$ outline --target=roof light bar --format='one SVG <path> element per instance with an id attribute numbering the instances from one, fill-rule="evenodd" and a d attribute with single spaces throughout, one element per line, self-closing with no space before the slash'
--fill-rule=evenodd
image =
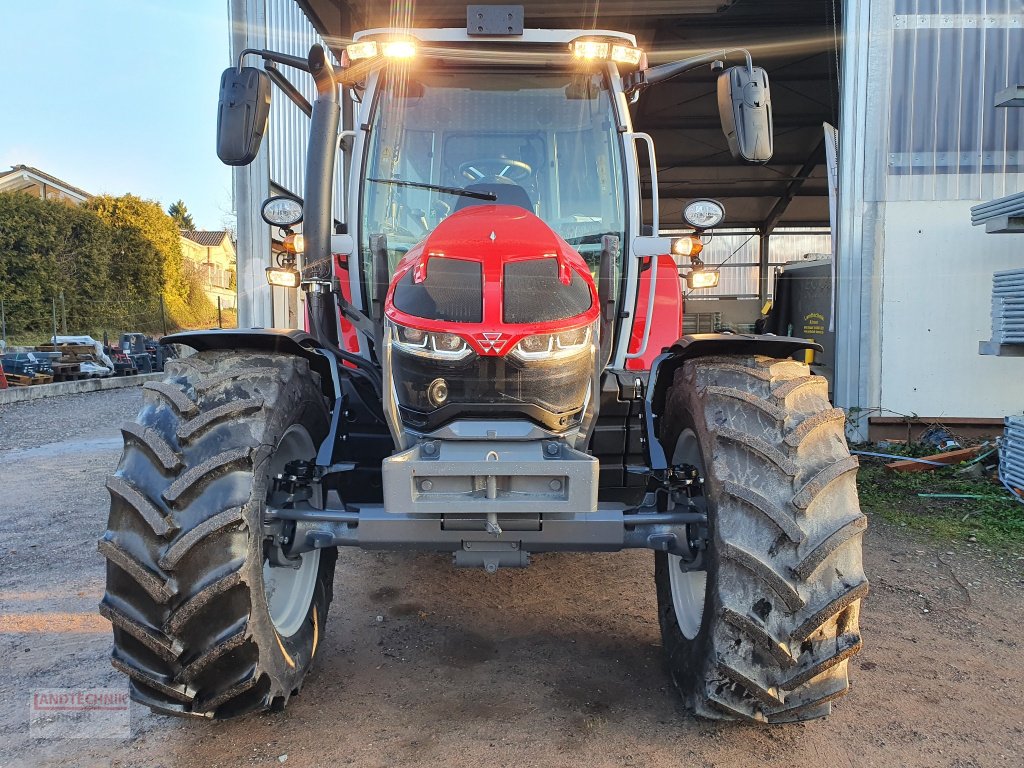
<path id="1" fill-rule="evenodd" d="M 349 60 L 354 61 L 365 59 L 372 58 L 378 55 L 379 51 L 377 41 L 362 41 L 349 44 L 346 48 Z"/>
<path id="2" fill-rule="evenodd" d="M 400 39 L 379 41 L 373 40 L 366 40 L 353 43 L 345 47 L 349 61 L 358 61 L 382 56 L 389 59 L 409 59 L 414 57 L 418 51 L 415 41 Z"/>
<path id="3" fill-rule="evenodd" d="M 611 60 L 617 63 L 624 64 L 635 67 L 641 63 L 643 52 L 641 49 L 624 45 L 613 45 L 611 48 Z"/>
<path id="4" fill-rule="evenodd" d="M 611 61 L 617 64 L 633 67 L 641 66 L 643 61 L 643 53 L 642 49 L 603 38 L 585 38 L 574 39 L 570 44 L 570 51 L 575 58 L 585 61 Z"/>
<path id="5" fill-rule="evenodd" d="M 381 42 L 381 52 L 385 58 L 402 59 L 406 59 L 413 58 L 416 54 L 416 45 L 412 41 L 404 40 L 393 40 Z"/>
<path id="6" fill-rule="evenodd" d="M 606 42 L 598 40 L 586 39 L 581 39 L 571 42 L 571 48 L 573 55 L 577 58 L 588 60 L 601 60 L 608 59 L 610 54 L 610 45 Z"/>

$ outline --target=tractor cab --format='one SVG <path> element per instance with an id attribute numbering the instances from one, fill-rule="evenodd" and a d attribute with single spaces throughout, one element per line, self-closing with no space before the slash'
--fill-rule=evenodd
<path id="1" fill-rule="evenodd" d="M 356 265 L 347 273 L 353 295 L 370 307 L 382 271 L 391 276 L 403 256 L 448 218 L 470 207 L 495 203 L 530 211 L 585 260 L 595 284 L 604 281 L 603 310 L 612 319 L 601 327 L 605 366 L 646 371 L 662 345 L 675 341 L 681 330 L 681 293 L 670 240 L 658 238 L 657 165 L 650 137 L 632 132 L 628 103 L 658 79 L 683 72 L 651 68 L 632 35 L 613 31 L 493 29 L 489 35 L 469 28 L 430 30 L 383 29 L 359 33 L 344 53 L 342 67 L 363 68 L 351 85 L 360 105 L 351 157 L 353 169 L 348 197 Z M 638 150 L 645 154 L 654 182 L 649 217 L 644 221 Z M 656 344 L 651 343 L 653 305 L 660 285 L 665 315 Z M 760 135 L 771 137 L 765 112 L 746 112 L 741 119 L 761 120 Z M 386 249 L 386 259 L 376 264 L 375 241 Z M 741 84 L 762 77 L 751 66 Z M 652 260 L 665 268 L 659 285 L 656 264 L 650 270 Z M 621 322 L 639 315 L 640 322 Z"/>
<path id="2" fill-rule="evenodd" d="M 367 260 L 371 233 L 387 235 L 390 259 L 395 260 L 449 216 L 468 207 L 491 203 L 516 206 L 533 213 L 588 260 L 596 274 L 603 235 L 612 235 L 624 242 L 628 223 L 625 149 L 616 128 L 629 116 L 620 114 L 615 92 L 621 92 L 620 75 L 607 65 L 582 69 L 566 54 L 547 67 L 525 66 L 518 71 L 492 64 L 454 66 L 438 57 L 381 70 L 368 86 L 373 98 L 363 155 L 356 158 L 363 168 L 358 221 L 361 251 Z M 441 187 L 479 194 L 480 198 L 445 190 Z M 420 186 L 400 186 L 393 181 L 412 182 Z"/>

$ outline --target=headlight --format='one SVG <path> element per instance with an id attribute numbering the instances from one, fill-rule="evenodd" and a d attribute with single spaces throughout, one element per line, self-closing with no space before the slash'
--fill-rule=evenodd
<path id="1" fill-rule="evenodd" d="M 686 278 L 687 286 L 691 290 L 714 288 L 719 285 L 720 273 L 714 270 L 707 270 L 703 269 L 695 269 L 689 273 Z"/>
<path id="2" fill-rule="evenodd" d="M 461 360 L 474 353 L 466 341 L 456 334 L 446 333 L 434 333 L 392 323 L 392 343 L 395 348 L 404 353 L 425 357 L 446 360 Z"/>
<path id="3" fill-rule="evenodd" d="M 293 267 L 286 266 L 282 267 L 266 267 L 266 275 L 268 283 L 273 286 L 292 288 L 300 286 L 301 281 L 301 277 L 298 271 Z"/>
<path id="4" fill-rule="evenodd" d="M 291 227 L 302 221 L 303 215 L 302 203 L 297 199 L 287 196 L 274 196 L 267 199 L 263 204 L 261 210 L 261 215 L 265 222 L 272 226 L 283 227 Z"/>
<path id="5" fill-rule="evenodd" d="M 540 334 L 527 337 L 521 340 L 512 351 L 511 355 L 523 361 L 554 360 L 576 356 L 586 351 L 590 346 L 592 331 L 590 326 L 584 327 L 552 334 Z"/>
<path id="6" fill-rule="evenodd" d="M 686 223 L 700 231 L 711 229 L 718 226 L 725 219 L 725 209 L 718 201 L 707 199 L 699 199 L 688 204 L 683 211 L 683 218 Z"/>

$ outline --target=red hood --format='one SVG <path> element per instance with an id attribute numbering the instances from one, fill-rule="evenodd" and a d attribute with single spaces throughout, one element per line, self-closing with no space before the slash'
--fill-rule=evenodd
<path id="1" fill-rule="evenodd" d="M 428 331 L 458 333 L 481 355 L 501 355 L 509 350 L 524 337 L 540 333 L 552 333 L 593 323 L 599 312 L 597 293 L 588 265 L 581 256 L 538 217 L 520 207 L 504 205 L 477 205 L 455 212 L 438 225 L 425 240 L 412 248 L 400 262 L 392 279 L 385 306 L 386 315 L 394 322 Z M 483 311 L 481 323 L 454 323 L 408 315 L 395 307 L 393 302 L 395 285 L 412 269 L 413 281 L 419 283 L 426 279 L 430 270 L 430 261 L 433 257 L 479 262 L 482 268 Z M 503 278 L 505 264 L 533 259 L 552 258 L 557 259 L 559 280 L 568 286 L 574 274 L 586 281 L 591 297 L 590 309 L 580 315 L 548 322 L 511 324 L 503 321 Z"/>

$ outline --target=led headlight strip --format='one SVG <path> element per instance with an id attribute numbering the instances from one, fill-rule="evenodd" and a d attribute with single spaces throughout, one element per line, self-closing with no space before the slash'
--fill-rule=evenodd
<path id="1" fill-rule="evenodd" d="M 394 348 L 404 353 L 424 357 L 443 360 L 461 360 L 473 354 L 472 350 L 464 339 L 456 334 L 431 332 L 391 323 L 391 340 Z"/>

